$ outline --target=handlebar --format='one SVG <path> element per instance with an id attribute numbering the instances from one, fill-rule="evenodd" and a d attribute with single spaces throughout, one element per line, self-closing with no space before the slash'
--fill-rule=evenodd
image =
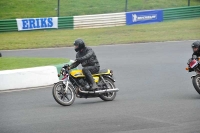
<path id="1" fill-rule="evenodd" d="M 60 73 L 59 75 L 58 73 L 58 77 L 60 77 L 62 75 L 67 74 L 65 73 L 71 69 L 69 69 L 70 65 L 68 64 L 66 64 L 61 68 Z M 76 61 L 71 64 L 72 65 L 78 61 Z"/>

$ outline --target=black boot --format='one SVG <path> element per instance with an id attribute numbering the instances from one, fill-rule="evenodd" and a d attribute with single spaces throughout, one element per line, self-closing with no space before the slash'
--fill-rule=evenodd
<path id="1" fill-rule="evenodd" d="M 98 88 L 99 88 L 95 82 L 92 76 L 93 75 L 89 76 L 88 75 L 88 79 L 89 81 L 92 85 L 90 89 L 90 90 L 94 90 Z"/>
<path id="2" fill-rule="evenodd" d="M 87 82 L 85 85 L 85 89 L 88 90 L 90 89 L 90 86 Z"/>
<path id="3" fill-rule="evenodd" d="M 99 88 L 96 83 L 93 83 L 91 88 L 90 89 L 90 90 L 94 90 Z"/>

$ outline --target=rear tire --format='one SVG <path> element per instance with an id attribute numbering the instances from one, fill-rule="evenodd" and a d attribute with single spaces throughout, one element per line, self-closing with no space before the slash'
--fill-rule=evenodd
<path id="1" fill-rule="evenodd" d="M 57 103 L 63 106 L 69 106 L 74 103 L 75 99 L 75 93 L 73 89 L 73 86 L 69 84 L 68 87 L 68 89 L 66 93 L 65 94 L 65 90 L 63 82 L 59 82 L 55 84 L 54 85 L 54 86 L 52 90 L 52 93 L 54 98 Z M 69 96 L 71 97 L 68 97 Z"/>
<path id="2" fill-rule="evenodd" d="M 104 93 L 99 96 L 102 100 L 106 101 L 110 101 L 114 100 L 116 96 L 116 92 L 107 92 L 109 93 Z M 115 87 L 115 86 L 114 82 L 110 79 L 108 78 L 104 78 L 104 79 L 106 83 L 109 87 L 109 89 L 114 89 Z"/>
<path id="3" fill-rule="evenodd" d="M 192 78 L 192 82 L 194 87 L 196 91 L 200 94 L 200 75 L 196 75 L 196 76 Z"/>

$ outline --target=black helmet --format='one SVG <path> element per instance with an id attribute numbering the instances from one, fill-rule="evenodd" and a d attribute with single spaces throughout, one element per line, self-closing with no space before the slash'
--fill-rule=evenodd
<path id="1" fill-rule="evenodd" d="M 83 40 L 81 39 L 76 39 L 74 43 L 75 46 L 79 46 L 76 48 L 75 49 L 76 53 L 77 52 L 84 48 L 85 48 L 85 44 Z"/>
<path id="2" fill-rule="evenodd" d="M 192 43 L 191 47 L 194 48 L 199 48 L 200 46 L 200 41 L 196 41 Z"/>

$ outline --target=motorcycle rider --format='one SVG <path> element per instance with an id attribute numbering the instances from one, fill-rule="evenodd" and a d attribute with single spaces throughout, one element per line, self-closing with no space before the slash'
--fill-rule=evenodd
<path id="1" fill-rule="evenodd" d="M 76 67 L 80 64 L 82 64 L 83 69 L 82 70 L 82 71 L 86 78 L 92 85 L 91 89 L 88 85 L 85 85 L 85 88 L 90 88 L 90 90 L 94 90 L 98 88 L 98 87 L 94 80 L 92 76 L 92 74 L 98 73 L 100 69 L 100 65 L 94 52 L 91 48 L 85 46 L 85 44 L 83 40 L 81 39 L 77 39 L 77 41 L 76 39 L 74 43 L 75 49 L 76 53 L 77 51 L 76 58 L 76 62 L 69 66 L 69 69 L 72 69 Z"/>
<path id="2" fill-rule="evenodd" d="M 196 41 L 194 42 L 193 42 L 191 46 L 193 50 L 192 58 L 188 60 L 188 64 L 187 62 L 188 66 L 189 64 L 192 60 L 198 58 L 196 57 L 200 57 L 200 41 Z M 190 68 L 189 67 L 189 72 L 194 71 L 194 69 Z"/>
<path id="3" fill-rule="evenodd" d="M 198 58 L 200 55 L 200 41 L 195 41 L 194 44 L 193 42 L 191 46 L 193 50 L 192 58 L 195 57 L 193 55 L 196 55 Z"/>

